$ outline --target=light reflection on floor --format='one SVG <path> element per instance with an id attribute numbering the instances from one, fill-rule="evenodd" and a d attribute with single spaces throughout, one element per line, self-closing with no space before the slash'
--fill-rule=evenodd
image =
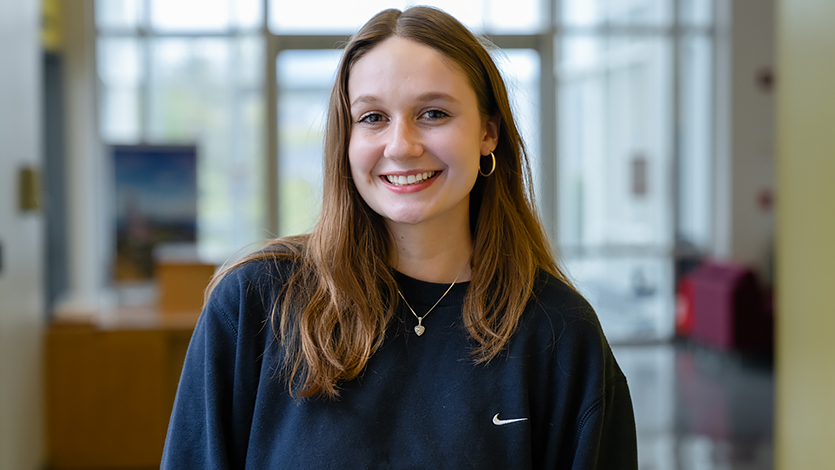
<path id="1" fill-rule="evenodd" d="M 614 346 L 613 350 L 629 382 L 635 410 L 638 435 L 640 469 L 645 470 L 773 470 L 773 364 L 769 356 L 761 354 L 726 353 L 684 342 L 668 344 Z"/>

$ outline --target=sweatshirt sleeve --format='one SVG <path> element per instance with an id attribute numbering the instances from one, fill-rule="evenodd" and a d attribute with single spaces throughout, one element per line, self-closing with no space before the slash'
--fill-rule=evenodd
<path id="1" fill-rule="evenodd" d="M 235 272 L 223 279 L 213 292 L 198 321 L 187 352 L 170 421 L 161 464 L 161 469 L 215 469 L 244 468 L 260 365 L 259 340 L 262 322 L 255 320 L 260 302 L 252 302 L 247 276 Z"/>
<path id="2" fill-rule="evenodd" d="M 606 469 L 631 470 L 638 469 L 636 430 L 631 399 L 626 380 L 621 378 L 608 385 L 603 396 L 592 405 L 582 416 L 576 437 L 574 462 L 572 466 L 573 470 Z"/>
<path id="3" fill-rule="evenodd" d="M 539 350 L 546 351 L 543 363 L 534 368 L 543 373 L 537 380 L 534 412 L 544 417 L 535 430 L 543 437 L 541 447 L 535 447 L 535 462 L 541 462 L 538 468 L 585 470 L 634 470 L 638 468 L 636 430 L 632 402 L 627 381 L 618 364 L 591 305 L 575 291 L 553 280 L 538 292 L 538 300 L 545 314 L 538 317 L 548 319 L 547 323 L 540 320 L 527 328 L 537 334 L 536 344 L 554 345 L 547 349 L 538 346 Z"/>

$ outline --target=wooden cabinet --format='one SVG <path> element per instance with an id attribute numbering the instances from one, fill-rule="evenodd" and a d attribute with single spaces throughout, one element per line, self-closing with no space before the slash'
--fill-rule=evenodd
<path id="1" fill-rule="evenodd" d="M 51 470 L 80 469 L 159 468 L 167 426 L 183 362 L 197 314 L 160 315 L 152 310 L 125 310 L 112 315 L 109 322 L 60 324 L 52 324 L 47 333 L 45 354 L 48 457 Z"/>

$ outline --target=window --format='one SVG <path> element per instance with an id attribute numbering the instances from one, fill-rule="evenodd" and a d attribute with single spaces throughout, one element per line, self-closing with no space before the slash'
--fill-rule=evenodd
<path id="1" fill-rule="evenodd" d="M 516 0 L 512 2 L 504 0 L 439 0 L 420 2 L 405 0 L 369 0 L 361 2 L 322 1 L 316 2 L 294 2 L 283 0 L 268 0 L 268 8 L 269 30 L 276 35 L 290 35 L 295 34 L 310 35 L 351 34 L 376 13 L 387 8 L 403 9 L 415 4 L 436 6 L 449 13 L 476 32 L 521 32 L 529 34 L 542 28 L 542 2 L 535 0 Z"/>
<path id="2" fill-rule="evenodd" d="M 706 1 L 632 0 L 607 1 L 564 0 L 559 7 L 555 70 L 557 94 L 557 190 L 553 205 L 557 214 L 556 240 L 569 272 L 597 310 L 608 336 L 615 340 L 671 336 L 673 327 L 675 269 L 680 253 L 707 249 L 710 242 L 709 193 L 711 99 L 711 3 Z"/>
<path id="3" fill-rule="evenodd" d="M 196 144 L 198 149 L 198 237 L 201 254 L 221 261 L 245 245 L 266 237 L 263 167 L 264 157 L 264 98 L 263 75 L 264 39 L 260 32 L 264 12 L 260 0 L 165 1 L 161 0 L 100 0 L 96 2 L 97 66 L 99 77 L 100 134 L 105 144 Z"/>
<path id="4" fill-rule="evenodd" d="M 334 74 L 340 57 L 338 49 L 318 50 L 286 50 L 279 53 L 276 59 L 277 97 L 278 177 L 278 225 L 280 235 L 287 235 L 309 232 L 315 223 L 321 206 L 322 184 L 322 167 L 326 111 Z"/>
<path id="5" fill-rule="evenodd" d="M 429 3 L 446 10 L 502 48 L 494 54 L 507 79 L 515 112 L 530 152 L 542 215 L 572 278 L 598 311 L 610 340 L 666 337 L 672 333 L 676 263 L 682 255 L 707 251 L 711 241 L 710 200 L 713 33 L 713 0 L 532 0 L 512 2 L 501 0 L 440 0 Z M 101 136 L 106 143 L 197 143 L 199 150 L 199 246 L 223 258 L 256 240 L 308 231 L 316 221 L 321 196 L 321 155 L 326 102 L 339 56 L 338 45 L 375 12 L 387 7 L 404 8 L 409 0 L 291 2 L 283 0 L 97 0 L 96 5 Z"/>

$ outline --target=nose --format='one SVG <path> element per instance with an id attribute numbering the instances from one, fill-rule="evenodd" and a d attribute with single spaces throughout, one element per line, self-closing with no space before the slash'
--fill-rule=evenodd
<path id="1" fill-rule="evenodd" d="M 423 147 L 420 138 L 419 131 L 416 127 L 415 123 L 407 119 L 394 119 L 389 129 L 389 135 L 384 154 L 385 157 L 396 160 L 403 160 L 420 156 L 423 152 Z"/>

